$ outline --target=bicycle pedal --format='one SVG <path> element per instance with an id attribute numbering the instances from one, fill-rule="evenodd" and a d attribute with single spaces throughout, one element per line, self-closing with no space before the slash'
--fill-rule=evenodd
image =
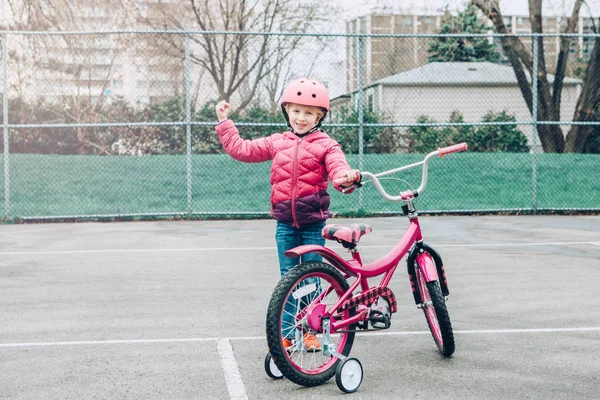
<path id="1" fill-rule="evenodd" d="M 366 330 L 368 329 L 368 321 L 366 320 L 361 321 L 357 322 L 357 326 L 359 329 Z"/>
<path id="2" fill-rule="evenodd" d="M 369 319 L 371 326 L 375 329 L 388 329 L 391 325 L 391 317 L 376 310 L 373 310 L 369 315 Z"/>

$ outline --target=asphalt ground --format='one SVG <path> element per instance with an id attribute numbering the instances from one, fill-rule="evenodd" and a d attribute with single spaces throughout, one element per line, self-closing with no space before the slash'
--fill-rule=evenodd
<path id="1" fill-rule="evenodd" d="M 279 275 L 274 244 L 274 220 L 250 221 L 182 221 L 0 225 L 0 399 L 325 399 L 343 396 L 333 380 L 315 388 L 304 388 L 285 380 L 268 379 L 263 364 L 266 353 L 265 310 Z M 349 396 L 361 399 L 575 399 L 597 399 L 600 395 L 600 216 L 425 216 L 420 219 L 426 242 L 436 248 L 444 258 L 451 294 L 447 303 L 456 338 L 456 353 L 448 360 L 438 354 L 421 311 L 414 306 L 403 261 L 390 285 L 400 306 L 388 331 L 357 334 L 351 355 L 362 361 L 365 379 L 357 392 Z M 367 222 L 374 230 L 361 239 L 363 259 L 367 263 L 386 254 L 408 224 L 403 217 L 350 220 L 331 219 L 330 223 Z M 329 247 L 342 249 L 337 243 L 329 242 Z"/>

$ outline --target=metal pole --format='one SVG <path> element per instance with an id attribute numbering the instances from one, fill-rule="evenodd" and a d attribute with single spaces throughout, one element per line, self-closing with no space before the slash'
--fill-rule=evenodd
<path id="1" fill-rule="evenodd" d="M 538 36 L 532 37 L 533 43 L 533 50 L 532 48 L 533 58 L 532 85 L 532 165 L 532 211 L 535 215 L 537 211 L 537 139 L 538 131 L 537 133 L 538 121 L 538 67 Z"/>
<path id="2" fill-rule="evenodd" d="M 364 121 L 363 102 L 363 64 L 364 38 L 362 37 L 357 37 L 358 57 L 357 73 L 358 73 L 357 81 L 358 89 L 357 87 L 358 119 L 359 128 L 358 141 L 358 169 L 362 171 L 364 169 L 363 162 L 364 133 L 363 128 Z M 363 191 L 358 191 L 359 197 L 359 209 L 364 209 L 363 198 Z"/>
<path id="3" fill-rule="evenodd" d="M 8 108 L 8 96 L 7 59 L 7 39 L 8 35 L 6 33 L 2 35 L 2 48 L 1 52 L 2 64 L 2 77 L 3 85 L 2 83 L 3 103 L 3 131 L 4 153 L 4 177 L 5 185 L 4 190 L 5 202 L 4 206 L 5 218 L 10 219 L 10 182 L 9 159 L 9 151 Z"/>
<path id="4" fill-rule="evenodd" d="M 191 131 L 191 106 L 190 101 L 191 81 L 190 77 L 191 73 L 190 56 L 190 39 L 189 34 L 185 36 L 185 97 L 186 119 L 185 118 L 186 125 L 186 157 L 187 179 L 186 183 L 187 191 L 187 211 L 190 216 L 192 213 L 192 163 L 191 156 L 192 152 Z"/>

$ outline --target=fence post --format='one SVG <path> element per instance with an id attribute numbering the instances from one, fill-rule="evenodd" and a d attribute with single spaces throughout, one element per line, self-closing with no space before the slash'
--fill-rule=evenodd
<path id="1" fill-rule="evenodd" d="M 191 108 L 190 99 L 191 81 L 190 74 L 191 76 L 190 55 L 190 39 L 189 34 L 186 34 L 184 43 L 185 51 L 185 101 L 186 115 L 185 119 L 186 125 L 186 176 L 187 200 L 187 212 L 190 217 L 192 213 L 192 169 L 191 150 L 192 146 L 191 137 Z"/>
<path id="2" fill-rule="evenodd" d="M 5 218 L 10 219 L 10 182 L 9 159 L 9 150 L 8 107 L 8 89 L 7 66 L 7 40 L 8 36 L 5 32 L 2 36 L 2 47 L 1 51 L 2 65 L 2 82 L 3 104 L 3 132 L 4 154 L 4 194 L 5 198 L 4 207 Z"/>
<path id="3" fill-rule="evenodd" d="M 358 60 L 357 71 L 358 75 L 357 80 L 357 98 L 359 131 L 358 138 L 358 168 L 361 172 L 364 168 L 363 161 L 364 133 L 363 129 L 364 129 L 363 94 L 363 65 L 364 43 L 364 37 L 358 35 L 357 39 L 358 43 Z M 363 201 L 363 191 L 358 191 L 359 197 L 359 209 L 363 209 L 364 206 Z"/>
<path id="4" fill-rule="evenodd" d="M 532 36 L 533 47 L 532 48 L 533 58 L 532 81 L 532 211 L 535 215 L 537 211 L 537 149 L 538 105 L 538 67 L 539 69 L 538 60 L 538 40 L 539 36 L 537 35 Z"/>

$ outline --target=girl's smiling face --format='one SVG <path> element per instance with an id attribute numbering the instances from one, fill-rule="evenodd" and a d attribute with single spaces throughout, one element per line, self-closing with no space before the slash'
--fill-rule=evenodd
<path id="1" fill-rule="evenodd" d="M 311 130 L 317 123 L 323 115 L 322 111 L 317 107 L 300 105 L 292 103 L 286 107 L 291 127 L 296 134 L 304 134 Z"/>

